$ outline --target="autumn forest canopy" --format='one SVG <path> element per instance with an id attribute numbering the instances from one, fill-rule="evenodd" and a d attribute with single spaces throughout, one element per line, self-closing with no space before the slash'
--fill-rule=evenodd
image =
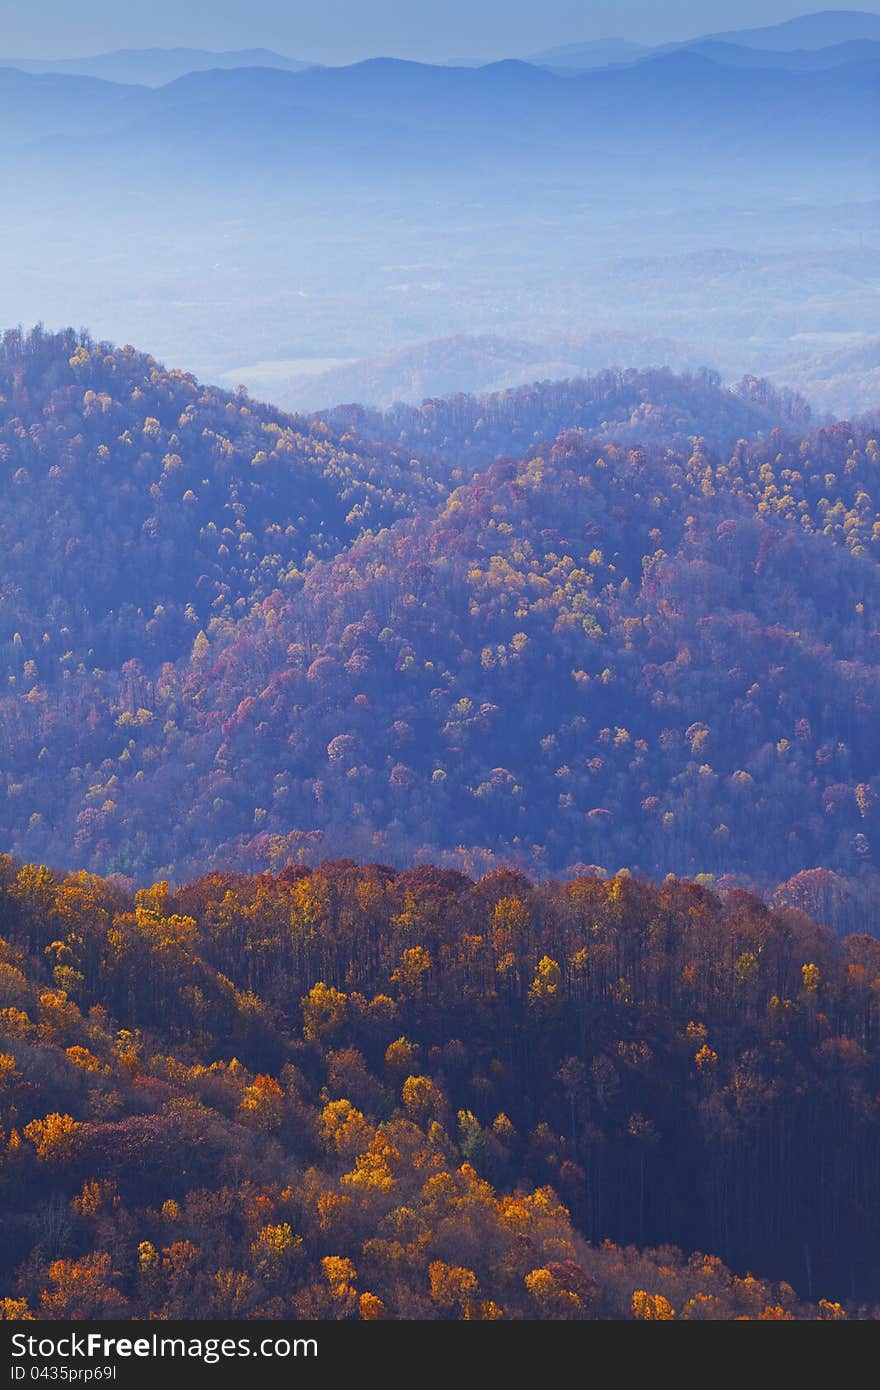
<path id="1" fill-rule="evenodd" d="M 6 331 L 0 344 L 0 846 L 0 1311 L 9 1318 L 859 1318 L 876 1312 L 880 1152 L 880 416 L 817 422 L 804 398 L 750 375 L 728 388 L 713 371 L 624 370 L 376 412 L 354 404 L 298 416 L 210 385 L 128 347 L 42 329 Z"/>
<path id="2" fill-rule="evenodd" d="M 870 1316 L 878 1298 L 878 941 L 865 935 L 839 939 L 795 910 L 774 911 L 742 892 L 720 899 L 695 884 L 649 888 L 625 877 L 542 886 L 502 869 L 475 881 L 451 870 L 360 868 L 349 860 L 252 877 L 215 874 L 172 893 L 164 883 L 130 896 L 115 883 L 80 872 L 65 876 L 0 860 L 0 1188 L 4 1210 L 0 1310 L 6 1318 L 263 1318 L 836 1319 Z"/>

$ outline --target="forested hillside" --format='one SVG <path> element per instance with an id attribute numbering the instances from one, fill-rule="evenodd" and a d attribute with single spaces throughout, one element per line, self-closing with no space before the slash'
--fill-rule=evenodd
<path id="1" fill-rule="evenodd" d="M 12 1318 L 178 1317 L 790 1319 L 870 1316 L 878 1295 L 878 942 L 862 935 L 842 942 L 795 911 L 775 913 L 744 893 L 721 900 L 696 885 L 645 886 L 626 878 L 538 886 L 507 870 L 474 881 L 451 871 L 333 863 L 254 878 L 214 875 L 171 893 L 163 883 L 133 895 L 83 872 L 64 877 L 4 858 L 0 862 L 0 1315 Z"/>
<path id="2" fill-rule="evenodd" d="M 378 415 L 348 406 L 323 419 L 295 417 L 200 384 L 130 349 L 39 332 L 6 334 L 0 366 L 0 649 L 5 687 L 0 703 L 0 833 L 10 852 L 61 866 L 176 881 L 213 867 L 261 869 L 349 854 L 404 865 L 427 859 L 478 871 L 511 861 L 543 877 L 594 865 L 607 872 L 726 876 L 784 896 L 844 929 L 875 924 L 880 772 L 877 675 L 880 523 L 876 418 L 810 430 L 804 404 L 751 378 L 730 393 L 710 373 L 620 372 L 481 398 L 457 397 Z"/>
<path id="3" fill-rule="evenodd" d="M 805 400 L 790 390 L 773 391 L 765 382 L 745 377 L 736 393 L 722 389 L 719 375 L 708 370 L 678 374 L 664 367 L 637 371 L 610 369 L 569 381 L 537 381 L 519 388 L 486 395 L 453 394 L 444 398 L 426 400 L 417 408 L 397 404 L 384 413 L 343 405 L 326 413 L 330 423 L 356 428 L 359 434 L 418 451 L 427 449 L 455 464 L 473 467 L 502 455 L 521 455 L 533 446 L 552 441 L 560 431 L 577 428 L 618 442 L 684 447 L 695 435 L 725 452 L 739 439 L 783 425 L 796 430 L 808 426 L 811 412 Z"/>
<path id="4" fill-rule="evenodd" d="M 877 568 L 869 556 L 880 534 L 865 491 L 878 458 L 876 444 L 846 427 L 801 441 L 742 447 L 723 465 L 698 445 L 692 456 L 604 446 L 572 431 L 524 464 L 500 462 L 454 493 L 439 513 L 366 540 L 308 576 L 301 596 L 245 618 L 217 659 L 193 673 L 201 715 L 237 710 L 215 739 L 227 767 L 245 768 L 244 784 L 267 810 L 266 832 L 281 831 L 277 805 L 312 805 L 312 822 L 341 853 L 340 824 L 359 854 L 372 847 L 407 859 L 437 848 L 521 859 L 554 873 L 580 862 L 652 873 L 744 872 L 765 884 L 819 864 L 851 875 L 873 864 L 877 766 Z M 288 654 L 290 698 L 273 685 L 254 693 L 248 672 L 279 668 Z M 834 506 L 824 496 L 832 467 L 840 473 Z M 287 771 L 278 779 L 274 769 L 286 746 Z"/>
<path id="5" fill-rule="evenodd" d="M 289 581 L 317 557 L 330 558 L 358 536 L 439 499 L 442 491 L 407 458 L 362 439 L 329 437 L 327 429 L 200 385 L 183 371 L 166 371 L 145 354 L 98 344 L 75 334 L 45 335 L 39 329 L 32 334 L 6 333 L 0 353 L 0 458 L 2 462 L 4 575 L 2 637 L 26 660 L 33 658 L 50 684 L 79 666 L 118 668 L 132 656 L 149 666 L 188 653 L 199 627 L 238 602 L 238 613 Z M 11 675 L 16 673 L 15 651 L 4 651 Z"/>

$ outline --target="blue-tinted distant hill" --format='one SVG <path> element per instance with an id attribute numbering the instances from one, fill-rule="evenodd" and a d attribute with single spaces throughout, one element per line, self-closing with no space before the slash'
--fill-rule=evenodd
<path id="1" fill-rule="evenodd" d="M 805 351 L 799 362 L 781 367 L 773 374 L 777 383 L 794 384 L 819 408 L 854 417 L 875 408 L 880 396 L 880 338 L 876 337 L 848 344 L 833 351 L 822 351 L 814 346 L 812 351 Z"/>
<path id="2" fill-rule="evenodd" d="M 121 85 L 90 77 L 76 77 L 54 74 L 28 74 L 14 68 L 0 66 L 0 122 L 6 131 L 16 131 L 14 146 L 21 150 L 43 140 L 58 140 L 70 133 L 80 148 L 84 137 L 107 132 L 149 110 L 152 94 L 148 89 Z M 9 144 L 6 155 L 14 159 L 14 148 Z M 71 113 L 76 110 L 76 122 L 71 122 Z"/>
<path id="3" fill-rule="evenodd" d="M 726 67 L 793 72 L 812 72 L 855 63 L 876 62 L 880 56 L 880 39 L 851 40 L 826 47 L 791 50 L 767 50 L 718 39 L 706 39 L 688 46 L 685 51 Z M 649 62 L 656 59 L 657 54 L 648 54 L 641 61 Z"/>
<path id="4" fill-rule="evenodd" d="M 612 64 L 632 62 L 651 52 L 651 47 L 620 38 L 605 39 L 579 43 L 574 43 L 555 47 L 529 55 L 528 61 L 538 65 L 563 69 L 589 69 L 605 67 Z"/>
<path id="5" fill-rule="evenodd" d="M 648 47 L 619 39 L 558 46 L 530 56 L 530 61 L 554 70 L 591 70 L 653 57 L 680 50 L 694 51 L 730 65 L 745 66 L 774 65 L 778 66 L 809 67 L 811 61 L 804 55 L 851 45 L 854 50 L 844 60 L 856 59 L 856 46 L 880 42 L 880 15 L 858 11 L 826 11 L 799 17 L 773 26 L 711 34 L 683 42 Z M 816 66 L 830 66 L 842 59 L 829 53 L 828 59 L 816 58 Z M 729 49 L 752 51 L 751 61 L 743 51 L 735 56 Z M 784 55 L 791 55 L 791 61 L 786 61 Z"/>
<path id="6" fill-rule="evenodd" d="M 423 400 L 462 392 L 477 393 L 514 389 L 535 381 L 573 379 L 614 363 L 620 367 L 642 366 L 650 362 L 688 370 L 704 365 L 697 352 L 683 342 L 624 334 L 593 334 L 581 339 L 556 339 L 535 343 L 507 340 L 491 335 L 467 335 L 412 345 L 400 351 L 335 366 L 320 373 L 280 375 L 277 364 L 257 364 L 253 370 L 227 374 L 226 385 L 238 385 L 240 380 L 259 397 L 268 393 L 277 404 L 292 410 L 321 410 L 342 402 L 354 402 L 384 410 L 396 403 L 419 405 Z"/>
<path id="7" fill-rule="evenodd" d="M 814 49 L 851 41 L 880 40 L 880 14 L 859 11 L 829 10 L 805 15 L 774 25 L 745 30 L 737 30 L 714 34 L 707 37 L 765 49 L 791 50 Z"/>
<path id="8" fill-rule="evenodd" d="M 110 164 L 115 181 L 147 164 L 175 174 L 185 161 L 189 181 L 215 176 L 220 166 L 231 184 L 241 176 L 282 175 L 294 159 L 300 167 L 332 176 L 337 156 L 346 175 L 367 175 L 375 168 L 401 172 L 401 161 L 430 178 L 435 166 L 483 176 L 570 180 L 577 167 L 617 179 L 639 159 L 641 182 L 674 172 L 676 180 L 720 174 L 718 159 L 728 161 L 723 176 L 753 179 L 755 195 L 768 176 L 785 179 L 805 195 L 825 196 L 830 179 L 855 176 L 867 182 L 875 176 L 880 108 L 880 64 L 874 58 L 813 73 L 723 66 L 696 52 L 681 50 L 639 63 L 566 77 L 514 60 L 475 69 L 436 67 L 382 58 L 344 68 L 313 69 L 297 74 L 257 67 L 193 73 L 157 89 L 96 83 L 92 78 L 26 75 L 11 69 L 0 71 L 0 113 L 19 136 L 0 156 L 0 163 L 57 166 L 65 177 L 82 161 L 88 176 Z M 241 164 L 229 163 L 233 149 Z"/>
<path id="9" fill-rule="evenodd" d="M 190 48 L 152 48 L 119 50 L 100 55 L 54 60 L 4 58 L 0 64 L 31 73 L 94 77 L 117 83 L 158 87 L 192 72 L 225 69 L 262 67 L 292 72 L 304 71 L 311 64 L 290 58 L 268 49 L 237 50 L 216 52 Z"/>

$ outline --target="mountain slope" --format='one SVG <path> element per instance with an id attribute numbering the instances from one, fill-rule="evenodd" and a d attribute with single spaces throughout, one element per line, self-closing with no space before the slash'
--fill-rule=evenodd
<path id="1" fill-rule="evenodd" d="M 874 735 L 880 702 L 876 680 L 879 514 L 866 495 L 878 455 L 870 433 L 841 430 L 736 451 L 730 463 L 699 448 L 692 455 L 612 448 L 570 431 L 523 464 L 499 463 L 454 494 L 436 518 L 402 524 L 310 574 L 301 596 L 242 621 L 231 643 L 185 685 L 204 719 L 237 710 L 197 757 L 201 770 L 179 795 L 208 825 L 220 767 L 239 769 L 223 798 L 221 822 L 243 824 L 251 804 L 267 809 L 250 863 L 324 846 L 408 860 L 444 849 L 450 863 L 486 865 L 511 857 L 554 873 L 579 862 L 659 873 L 736 872 L 766 884 L 819 863 L 851 875 L 875 862 L 880 768 Z M 258 695 L 248 673 L 284 665 L 294 696 L 285 700 L 274 683 Z M 299 837 L 283 833 L 286 819 L 298 817 Z M 275 774 L 284 747 L 290 750 L 282 778 Z"/>
<path id="2" fill-rule="evenodd" d="M 4 552 L 0 609 L 7 692 L 0 702 L 1 829 L 8 845 L 26 856 L 169 878 L 211 864 L 280 864 L 332 850 L 404 862 L 428 856 L 470 866 L 514 859 L 545 874 L 587 862 L 661 873 L 733 873 L 767 887 L 819 864 L 849 879 L 872 874 L 878 858 L 877 650 L 880 597 L 876 422 L 805 433 L 803 408 L 752 379 L 730 394 L 709 375 L 621 372 L 483 398 L 457 397 L 375 415 L 353 406 L 307 422 L 207 388 L 133 353 L 65 338 L 7 337 L 2 411 Z"/>
<path id="3" fill-rule="evenodd" d="M 723 389 L 717 374 L 707 370 L 679 375 L 666 368 L 640 370 L 606 370 L 584 378 L 558 382 L 535 382 L 520 388 L 486 396 L 462 394 L 423 402 L 418 408 L 400 405 L 383 414 L 343 405 L 325 415 L 335 427 L 352 426 L 362 435 L 379 440 L 395 439 L 398 447 L 446 459 L 450 465 L 471 472 L 500 456 L 519 456 L 550 441 L 562 430 L 574 428 L 607 440 L 685 448 L 694 436 L 704 436 L 713 446 L 726 451 L 738 438 L 764 433 L 780 425 L 802 426 L 809 420 L 809 406 L 793 393 L 744 393 Z"/>
<path id="4" fill-rule="evenodd" d="M 0 349 L 2 488 L 11 504 L 0 524 L 17 560 L 2 576 L 2 624 L 6 654 L 36 657 L 50 682 L 71 677 L 81 664 L 116 667 L 136 656 L 151 667 L 185 654 L 224 598 L 248 603 L 291 581 L 318 555 L 331 556 L 367 528 L 380 526 L 443 495 L 440 484 L 382 445 L 341 441 L 307 422 L 197 384 L 184 372 L 165 372 L 148 356 L 71 334 L 47 335 L 38 330 L 29 336 L 8 332 Z"/>
<path id="5" fill-rule="evenodd" d="M 0 1186 L 0 1307 L 8 1319 L 540 1319 L 876 1319 L 879 1198 L 876 1002 L 880 944 L 859 934 L 842 943 L 797 911 L 772 911 L 742 892 L 719 899 L 696 885 L 588 879 L 539 886 L 511 871 L 473 879 L 429 866 L 403 872 L 346 861 L 256 878 L 216 874 L 171 894 L 163 883 L 135 894 L 87 874 L 63 876 L 0 857 L 4 1063 L 0 1123 L 8 1136 Z"/>
<path id="6" fill-rule="evenodd" d="M 36 75 L 0 67 L 0 116 L 6 128 L 17 130 L 17 145 L 30 147 L 50 139 L 57 142 L 70 127 L 70 113 L 73 108 L 77 113 L 77 139 L 102 136 L 121 122 L 129 122 L 151 109 L 151 95 L 146 89 L 122 86 L 94 78 L 48 74 Z"/>

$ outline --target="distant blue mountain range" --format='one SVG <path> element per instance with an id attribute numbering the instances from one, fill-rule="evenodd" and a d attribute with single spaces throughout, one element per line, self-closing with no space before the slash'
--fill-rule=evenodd
<path id="1" fill-rule="evenodd" d="M 753 50 L 752 64 L 762 66 L 764 55 L 771 54 L 778 58 L 790 55 L 794 62 L 783 61 L 785 67 L 809 66 L 804 56 L 821 50 L 880 42 L 880 15 L 861 11 L 822 11 L 766 27 L 722 32 L 681 43 L 650 47 L 622 39 L 610 39 L 558 46 L 530 55 L 528 61 L 551 68 L 585 70 L 648 59 L 676 50 L 685 49 L 701 51 L 733 65 L 746 66 L 750 63 L 743 50 Z M 728 46 L 741 50 L 738 58 L 722 55 L 722 49 Z M 816 66 L 831 66 L 836 59 L 824 62 L 818 61 Z"/>
<path id="2" fill-rule="evenodd" d="M 794 70 L 828 67 L 855 60 L 861 47 L 880 43 L 880 15 L 858 11 L 822 11 L 770 26 L 712 34 L 682 43 L 648 46 L 619 37 L 556 46 L 527 56 L 528 64 L 564 71 L 584 71 L 651 60 L 682 48 L 701 53 L 726 66 L 753 67 L 777 66 Z M 93 77 L 116 83 L 160 87 L 192 73 L 222 69 L 269 68 L 295 74 L 318 65 L 262 48 L 216 52 L 204 49 L 178 48 L 125 49 L 103 54 L 64 59 L 2 58 L 0 65 L 35 74 Z"/>
<path id="3" fill-rule="evenodd" d="M 98 78 L 113 82 L 158 87 L 190 73 L 215 69 L 250 68 L 257 67 L 278 69 L 289 72 L 299 72 L 312 65 L 263 48 L 218 52 L 189 48 L 122 49 L 101 55 L 53 60 L 23 59 L 2 59 L 0 64 L 34 74 L 74 75 Z"/>
<path id="4" fill-rule="evenodd" d="M 671 162 L 679 173 L 717 168 L 719 160 L 760 183 L 774 164 L 790 179 L 821 177 L 822 168 L 852 168 L 863 181 L 876 179 L 877 130 L 880 126 L 880 43 L 849 46 L 836 65 L 743 66 L 732 47 L 720 62 L 715 49 L 680 49 L 631 64 L 565 76 L 519 61 L 498 62 L 478 69 L 431 66 L 380 58 L 343 68 L 313 68 L 298 72 L 252 67 L 192 72 L 156 89 L 79 76 L 25 73 L 13 68 L 0 69 L 0 120 L 17 135 L 0 153 L 0 168 L 24 162 L 67 170 L 83 160 L 91 172 L 107 163 L 115 171 L 151 166 L 170 175 L 184 163 L 193 175 L 217 166 L 230 170 L 233 151 L 252 169 L 270 168 L 278 175 L 292 158 L 303 169 L 349 168 L 357 177 L 382 169 L 506 169 L 564 173 L 575 159 L 597 171 L 621 171 L 632 155 Z"/>

